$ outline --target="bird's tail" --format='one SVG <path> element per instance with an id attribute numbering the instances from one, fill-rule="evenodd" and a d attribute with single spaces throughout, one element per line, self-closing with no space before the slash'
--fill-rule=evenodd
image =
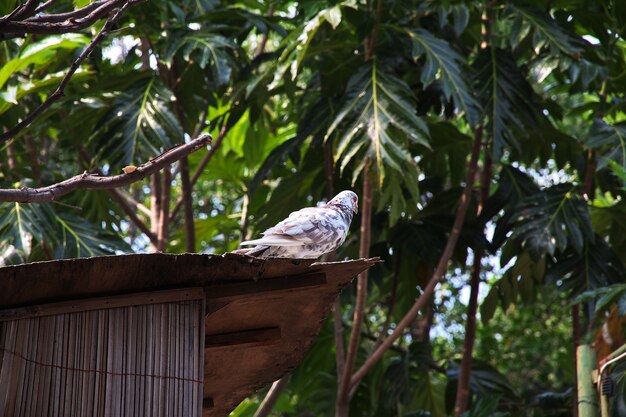
<path id="1" fill-rule="evenodd" d="M 269 249 L 269 246 L 254 246 L 256 247 L 238 249 L 231 252 L 232 253 L 251 256 L 258 257 L 266 257 L 262 255 Z"/>

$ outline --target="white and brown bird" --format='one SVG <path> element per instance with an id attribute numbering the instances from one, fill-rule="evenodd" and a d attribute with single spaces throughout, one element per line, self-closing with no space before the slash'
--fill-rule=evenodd
<path id="1" fill-rule="evenodd" d="M 353 191 L 342 191 L 326 204 L 319 207 L 309 207 L 293 212 L 284 220 L 262 233 L 263 238 L 241 242 L 241 246 L 252 245 L 257 245 L 252 248 L 239 250 L 234 252 L 265 258 L 270 257 L 295 258 L 316 258 L 337 248 L 344 242 L 354 214 L 358 212 L 358 197 Z"/>

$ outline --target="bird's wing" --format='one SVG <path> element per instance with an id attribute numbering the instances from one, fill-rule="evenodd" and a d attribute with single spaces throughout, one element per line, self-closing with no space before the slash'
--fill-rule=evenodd
<path id="1" fill-rule="evenodd" d="M 334 239 L 336 235 L 336 224 L 339 218 L 338 214 L 332 209 L 320 207 L 321 208 L 307 208 L 299 210 L 290 214 L 288 218 L 280 222 L 275 226 L 266 230 L 263 234 L 262 238 L 241 243 L 241 245 L 250 245 L 254 244 L 259 245 L 282 246 L 299 246 L 309 244 L 320 244 L 328 240 Z"/>

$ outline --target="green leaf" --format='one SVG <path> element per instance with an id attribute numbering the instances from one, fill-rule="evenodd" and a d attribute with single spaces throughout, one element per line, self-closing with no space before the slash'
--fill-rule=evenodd
<path id="1" fill-rule="evenodd" d="M 11 245 L 28 257 L 35 245 L 45 243 L 53 252 L 53 256 L 58 259 L 113 254 L 120 251 L 126 252 L 131 249 L 117 236 L 106 232 L 85 220 L 73 214 L 65 212 L 55 212 L 49 203 L 38 203 L 28 204 L 12 203 L 2 205 L 4 214 L 0 218 L 0 238 L 2 248 Z"/>
<path id="2" fill-rule="evenodd" d="M 143 163 L 151 157 L 159 155 L 163 150 L 183 141 L 183 132 L 178 120 L 174 115 L 170 107 L 173 100 L 173 94 L 154 77 L 137 83 L 126 91 L 118 94 L 109 111 L 101 120 L 97 129 L 91 136 L 89 140 L 95 151 L 96 159 L 107 161 L 114 169 L 126 165 Z"/>
<path id="3" fill-rule="evenodd" d="M 218 34 L 203 29 L 198 31 L 194 31 L 174 32 L 167 38 L 172 40 L 167 47 L 167 51 L 165 55 L 165 59 L 167 63 L 173 62 L 175 56 L 179 56 L 185 63 L 197 62 L 202 69 L 209 67 L 213 77 L 217 86 L 225 85 L 231 80 L 233 69 L 237 67 L 236 61 L 234 53 L 240 49 L 232 40 Z"/>
<path id="4" fill-rule="evenodd" d="M 493 317 L 498 306 L 499 300 L 498 288 L 495 286 L 491 288 L 488 294 L 482 302 L 480 308 L 480 314 L 481 322 L 486 325 Z"/>
<path id="5" fill-rule="evenodd" d="M 409 142 L 428 147 L 428 128 L 424 121 L 415 114 L 415 103 L 410 89 L 405 83 L 381 68 L 375 63 L 363 65 L 350 80 L 342 107 L 327 131 L 326 139 L 335 134 L 338 138 L 335 156 L 338 160 L 342 171 L 353 159 L 364 160 L 366 155 L 372 158 L 378 171 L 379 181 L 382 185 L 386 166 L 401 173 L 403 163 L 412 163 L 413 159 L 407 149 Z"/>
<path id="6" fill-rule="evenodd" d="M 45 88 L 55 87 L 59 84 L 66 74 L 65 72 L 59 72 L 61 73 L 48 74 L 40 79 L 36 79 L 26 82 L 20 83 L 16 86 L 8 86 L 4 91 L 0 91 L 0 115 L 4 113 L 13 106 L 18 104 L 18 100 L 27 95 L 39 92 Z M 76 83 L 86 79 L 93 73 L 87 70 L 79 69 L 72 77 L 70 83 Z"/>
<path id="7" fill-rule="evenodd" d="M 489 137 L 493 138 L 493 151 L 494 159 L 499 159 L 505 149 L 521 152 L 522 148 L 520 140 L 528 137 L 530 131 L 536 128 L 545 117 L 539 112 L 535 97 L 535 93 L 510 53 L 504 50 L 492 48 L 486 48 L 480 51 L 474 65 L 476 71 L 475 86 L 479 98 L 488 117 L 486 128 Z"/>
<path id="8" fill-rule="evenodd" d="M 47 204 L 34 204 L 6 203 L 1 205 L 3 214 L 0 218 L 0 241 L 4 247 L 6 245 L 11 245 L 20 251 L 28 255 L 31 251 L 34 242 L 48 241 L 57 242 L 57 236 L 53 233 L 54 227 L 51 213 Z"/>
<path id="9" fill-rule="evenodd" d="M 529 251 L 533 259 L 538 259 L 547 253 L 554 256 L 557 251 L 563 253 L 570 245 L 576 253 L 581 254 L 586 243 L 593 242 L 594 238 L 587 205 L 577 191 L 568 184 L 554 186 L 526 198 L 516 210 L 512 220 L 514 226 L 512 238 L 517 240 L 525 249 Z"/>
<path id="10" fill-rule="evenodd" d="M 59 241 L 57 246 L 54 250 L 54 256 L 58 259 L 66 258 L 87 257 L 119 254 L 121 252 L 131 252 L 130 247 L 117 236 L 106 232 L 76 215 L 68 213 L 61 213 L 54 216 L 59 231 L 57 235 Z"/>
<path id="11" fill-rule="evenodd" d="M 570 55 L 580 54 L 583 50 L 582 45 L 582 41 L 562 28 L 557 21 L 547 14 L 528 8 L 518 5 L 508 4 L 514 16 L 522 18 L 534 30 L 533 43 L 535 49 L 535 53 L 539 53 L 545 44 L 550 46 L 553 53 L 558 54 L 558 51 Z"/>
<path id="12" fill-rule="evenodd" d="M 546 281 L 556 284 L 561 290 L 575 296 L 616 283 L 623 282 L 624 278 L 624 269 L 619 259 L 602 237 L 596 235 L 592 241 L 586 245 L 581 255 L 570 249 L 558 257 L 556 263 L 547 269 Z"/>
<path id="13" fill-rule="evenodd" d="M 26 47 L 18 57 L 9 61 L 0 68 L 0 89 L 4 86 L 9 78 L 14 74 L 22 70 L 32 64 L 36 66 L 49 64 L 53 59 L 57 51 L 61 49 L 71 50 L 85 45 L 89 43 L 90 39 L 84 35 L 76 34 L 65 34 L 61 35 L 45 36 L 45 38 Z"/>
<path id="14" fill-rule="evenodd" d="M 466 63 L 464 58 L 454 50 L 450 44 L 444 40 L 437 38 L 429 32 L 423 29 L 418 29 L 409 32 L 413 43 L 413 58 L 416 59 L 423 55 L 427 57 L 421 76 L 421 81 L 424 86 L 431 84 L 438 76 L 442 79 L 443 90 L 447 98 L 453 97 L 455 104 L 465 114 L 471 126 L 477 126 L 480 116 L 480 103 L 473 97 L 471 88 L 467 78 L 468 71 L 465 67 Z"/>
<path id="15" fill-rule="evenodd" d="M 595 119 L 584 142 L 589 148 L 597 150 L 600 157 L 598 163 L 598 170 L 607 166 L 622 180 L 623 184 L 626 184 L 624 176 L 626 169 L 626 123 L 623 122 L 611 124 L 607 123 L 601 119 Z"/>

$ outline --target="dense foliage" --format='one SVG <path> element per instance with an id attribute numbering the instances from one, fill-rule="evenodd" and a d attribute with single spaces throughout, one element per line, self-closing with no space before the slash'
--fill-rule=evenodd
<path id="1" fill-rule="evenodd" d="M 320 201 L 339 190 L 372 188 L 372 215 L 364 223 L 372 238 L 366 251 L 385 260 L 370 271 L 364 322 L 355 364 L 360 365 L 399 322 L 429 282 L 447 244 L 464 188 L 472 149 L 480 151 L 469 208 L 444 279 L 415 320 L 358 385 L 351 400 L 350 416 L 443 416 L 453 413 L 467 323 L 478 317 L 467 416 L 510 415 L 555 416 L 573 413 L 574 344 L 594 341 L 601 358 L 624 343 L 626 320 L 626 142 L 626 3 L 615 0 L 407 1 L 286 1 L 152 0 L 132 5 L 73 76 L 62 98 L 0 148 L 0 183 L 3 188 L 35 187 L 54 183 L 85 171 L 118 174 L 124 166 L 141 164 L 171 146 L 208 131 L 214 136 L 210 151 L 201 151 L 150 179 L 116 191 L 75 192 L 48 204 L 1 203 L 0 248 L 4 264 L 135 251 L 229 251 L 300 207 Z M 103 24 L 103 20 L 74 33 L 18 36 L 0 41 L 0 126 L 9 131 L 48 97 Z M 343 346 L 353 325 L 356 291 L 350 287 L 341 296 L 335 324 L 330 318 L 302 364 L 295 370 L 275 407 L 275 415 L 325 416 L 333 414 L 338 387 L 335 331 L 345 326 Z M 619 393 L 612 405 L 614 414 L 626 413 L 626 370 L 614 367 Z M 337 258 L 359 257 L 359 215 Z M 62 13 L 86 6 L 86 0 L 52 2 L 46 13 Z M 243 402 L 234 415 L 251 416 L 262 398 L 262 393 Z M 0 15 L 8 15 L 19 3 L 9 0 L 0 4 Z M 467 306 L 478 298 L 478 315 Z"/>

